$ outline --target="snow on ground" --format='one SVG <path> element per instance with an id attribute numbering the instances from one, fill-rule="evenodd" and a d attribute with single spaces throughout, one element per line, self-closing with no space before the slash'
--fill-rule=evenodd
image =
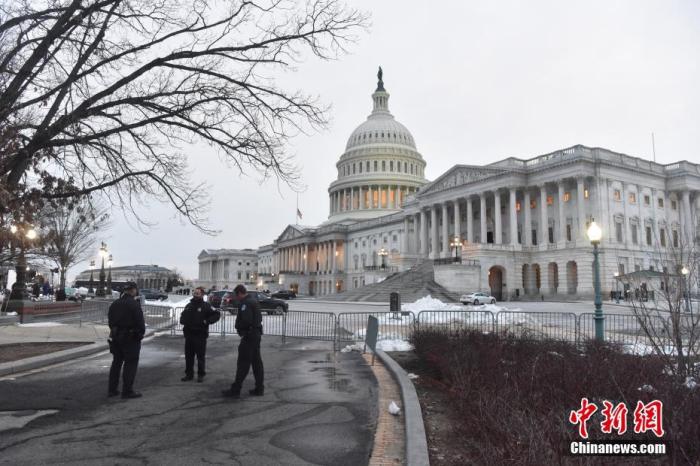
<path id="1" fill-rule="evenodd" d="M 36 322 L 32 323 L 25 323 L 15 324 L 19 327 L 29 327 L 27 328 L 36 327 L 34 328 L 43 327 L 52 327 L 61 326 L 65 325 L 63 323 L 55 322 Z"/>
<path id="2" fill-rule="evenodd" d="M 402 311 L 409 311 L 415 314 L 422 311 L 452 311 L 463 310 L 462 305 L 444 303 L 438 299 L 432 298 L 432 296 L 428 295 L 412 303 L 402 304 Z"/>
<path id="3" fill-rule="evenodd" d="M 377 349 L 384 351 L 409 351 L 413 350 L 413 345 L 403 340 L 395 339 L 391 340 L 377 340 Z"/>

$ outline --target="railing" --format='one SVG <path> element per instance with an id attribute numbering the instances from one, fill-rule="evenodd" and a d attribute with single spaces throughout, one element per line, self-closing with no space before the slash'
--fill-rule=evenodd
<path id="1" fill-rule="evenodd" d="M 449 257 L 443 258 L 433 259 L 433 264 L 436 265 L 447 265 L 455 263 L 462 263 L 462 258 L 461 256 L 457 256 L 455 257 Z"/>
<path id="2" fill-rule="evenodd" d="M 374 271 L 391 273 L 399 271 L 397 270 L 399 269 L 395 266 L 364 266 L 363 269 L 365 271 Z"/>
<path id="3" fill-rule="evenodd" d="M 523 338 L 538 340 L 551 339 L 579 344 L 595 337 L 595 321 L 593 313 L 576 314 L 565 312 L 531 312 L 503 310 L 496 312 L 486 309 L 470 309 L 463 310 L 425 310 L 415 314 L 411 312 L 368 312 L 346 313 L 290 311 L 280 315 L 263 313 L 263 333 L 267 335 L 333 342 L 334 348 L 340 349 L 341 345 L 365 340 L 368 316 L 375 316 L 379 321 L 379 340 L 397 340 L 408 341 L 415 330 L 435 329 L 448 333 L 471 330 L 487 333 L 506 333 Z M 653 351 L 653 343 L 672 348 L 672 325 L 670 317 L 650 316 L 645 317 L 632 314 L 604 313 L 604 340 L 624 345 L 629 351 L 640 354 L 647 354 Z M 36 316 L 37 318 L 79 324 L 86 322 L 106 325 L 108 311 L 111 301 L 103 300 L 83 301 L 78 311 L 56 315 Z M 143 309 L 147 328 L 159 330 L 169 329 L 172 335 L 182 331 L 179 320 L 183 307 L 164 305 L 144 304 Z M 685 340 L 696 336 L 700 325 L 700 314 L 680 315 L 679 337 Z M 221 319 L 210 327 L 210 334 L 223 336 L 235 334 L 235 316 L 222 309 Z"/>

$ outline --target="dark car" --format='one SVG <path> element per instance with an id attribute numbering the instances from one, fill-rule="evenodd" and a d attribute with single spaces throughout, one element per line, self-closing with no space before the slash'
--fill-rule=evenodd
<path id="1" fill-rule="evenodd" d="M 168 299 L 168 294 L 164 293 L 157 290 L 147 289 L 139 289 L 139 295 L 143 296 L 147 300 L 155 300 L 164 301 Z"/>
<path id="2" fill-rule="evenodd" d="M 296 298 L 296 293 L 292 290 L 279 290 L 271 295 L 272 298 L 278 298 L 287 300 L 290 299 Z"/>
<path id="3" fill-rule="evenodd" d="M 218 308 L 222 307 L 222 302 L 225 295 L 232 295 L 229 291 L 224 290 L 222 291 L 214 291 L 209 293 L 207 300 L 213 308 Z"/>
<path id="4" fill-rule="evenodd" d="M 261 311 L 265 311 L 269 314 L 282 314 L 288 312 L 288 304 L 282 300 L 273 298 L 262 292 L 256 291 L 248 291 L 248 294 L 260 304 Z M 237 313 L 239 306 L 239 302 L 232 294 L 231 299 L 231 308 L 228 310 L 232 313 Z M 226 305 L 221 307 L 227 307 Z"/>

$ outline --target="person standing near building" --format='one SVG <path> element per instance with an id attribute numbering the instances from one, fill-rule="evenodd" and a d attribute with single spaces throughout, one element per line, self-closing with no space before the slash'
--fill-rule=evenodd
<path id="1" fill-rule="evenodd" d="M 258 302 L 248 294 L 246 289 L 243 285 L 239 285 L 234 288 L 234 293 L 239 304 L 235 325 L 236 331 L 242 337 L 238 349 L 237 367 L 235 380 L 229 389 L 222 392 L 225 397 L 239 398 L 242 385 L 252 365 L 255 382 L 255 388 L 248 392 L 253 396 L 264 396 L 264 371 L 260 351 L 260 347 L 262 332 L 262 316 Z"/>
<path id="2" fill-rule="evenodd" d="M 136 298 L 138 291 L 137 285 L 132 282 L 128 282 L 119 298 L 112 303 L 108 312 L 108 322 L 110 330 L 109 344 L 113 359 L 109 375 L 108 396 L 111 397 L 119 395 L 118 389 L 120 376 L 123 367 L 121 396 L 125 399 L 142 397 L 141 393 L 135 392 L 133 386 L 138 365 L 142 340 L 145 334 L 145 325 L 143 312 L 140 303 Z"/>
<path id="3" fill-rule="evenodd" d="M 211 305 L 203 300 L 204 294 L 204 287 L 199 287 L 194 290 L 192 298 L 183 311 L 180 317 L 180 322 L 183 326 L 183 332 L 185 339 L 185 376 L 180 380 L 185 381 L 191 381 L 194 377 L 194 360 L 196 354 L 198 367 L 197 378 L 197 382 L 203 382 L 206 372 L 205 368 L 206 346 L 209 333 L 208 327 L 219 320 L 220 316 L 220 312 L 213 309 Z"/>

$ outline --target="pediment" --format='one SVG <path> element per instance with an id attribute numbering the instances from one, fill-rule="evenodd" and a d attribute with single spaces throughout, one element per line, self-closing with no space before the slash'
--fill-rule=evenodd
<path id="1" fill-rule="evenodd" d="M 278 238 L 277 241 L 280 242 L 286 241 L 305 236 L 305 232 L 299 228 L 293 225 L 288 225 L 287 227 Z"/>
<path id="2" fill-rule="evenodd" d="M 457 165 L 445 173 L 420 191 L 421 195 L 437 192 L 460 186 L 467 185 L 494 176 L 507 173 L 508 170 L 496 168 L 490 168 L 481 166 Z"/>

